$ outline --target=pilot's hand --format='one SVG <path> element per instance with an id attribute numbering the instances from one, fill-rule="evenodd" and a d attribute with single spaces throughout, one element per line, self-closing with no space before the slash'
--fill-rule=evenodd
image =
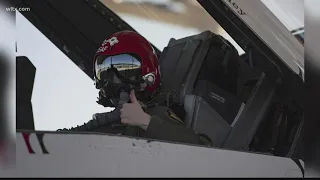
<path id="1" fill-rule="evenodd" d="M 121 123 L 126 124 L 133 126 L 138 126 L 143 129 L 146 130 L 150 122 L 150 120 L 151 116 L 148 114 L 144 112 L 137 99 L 136 98 L 134 91 L 131 91 L 130 93 L 130 97 L 131 103 L 127 103 L 123 105 L 122 109 L 120 110 L 121 114 Z"/>

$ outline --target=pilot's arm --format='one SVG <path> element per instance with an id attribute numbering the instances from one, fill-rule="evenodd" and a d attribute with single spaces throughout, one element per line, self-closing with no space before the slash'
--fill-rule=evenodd
<path id="1" fill-rule="evenodd" d="M 198 136 L 191 128 L 188 128 L 182 125 L 169 120 L 166 120 L 156 116 L 151 116 L 149 125 L 148 126 L 146 130 L 146 132 L 144 136 L 149 138 L 175 142 L 179 142 L 184 143 L 191 144 L 208 145 L 208 143 L 204 141 L 202 137 Z"/>
<path id="2" fill-rule="evenodd" d="M 130 97 L 132 103 L 124 104 L 122 109 L 120 110 L 121 114 L 121 122 L 128 125 L 133 126 L 137 126 L 146 131 L 143 134 L 143 136 L 149 138 L 177 142 L 192 144 L 209 145 L 210 140 L 207 142 L 203 140 L 204 138 L 198 135 L 190 128 L 186 128 L 186 127 L 171 120 L 167 119 L 163 119 L 157 116 L 152 115 L 152 116 L 144 112 L 136 98 L 133 92 L 131 92 Z"/>

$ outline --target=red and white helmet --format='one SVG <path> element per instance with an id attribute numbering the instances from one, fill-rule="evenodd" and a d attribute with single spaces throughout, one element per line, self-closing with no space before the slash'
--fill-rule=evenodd
<path id="1" fill-rule="evenodd" d="M 149 42 L 143 37 L 139 34 L 135 32 L 129 31 L 121 31 L 114 34 L 103 41 L 94 58 L 94 72 L 96 84 L 96 88 L 100 89 L 100 86 L 104 84 L 108 79 L 108 71 L 112 69 L 116 71 L 117 76 L 120 76 L 123 81 L 124 79 L 126 83 L 138 85 L 141 87 L 141 91 L 148 90 L 151 94 L 157 91 L 160 85 L 160 76 L 158 59 L 156 54 L 153 48 Z"/>

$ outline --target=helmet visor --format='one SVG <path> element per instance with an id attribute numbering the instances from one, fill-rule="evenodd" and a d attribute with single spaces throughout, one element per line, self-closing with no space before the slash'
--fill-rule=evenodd
<path id="1" fill-rule="evenodd" d="M 112 69 L 117 70 L 117 74 L 121 77 L 119 78 L 124 78 L 130 80 L 140 80 L 142 75 L 141 68 L 141 63 L 138 59 L 133 56 L 129 54 L 119 54 L 121 55 L 109 56 L 98 56 L 95 62 L 95 75 L 98 80 L 102 80 L 103 81 L 108 79 L 108 74 L 107 72 Z"/>

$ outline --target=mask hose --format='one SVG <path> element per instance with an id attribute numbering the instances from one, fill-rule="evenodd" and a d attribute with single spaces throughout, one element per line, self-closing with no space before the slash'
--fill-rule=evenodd
<path id="1" fill-rule="evenodd" d="M 120 94 L 120 98 L 119 102 L 117 106 L 113 111 L 104 113 L 97 113 L 93 115 L 93 119 L 84 124 L 80 126 L 74 127 L 72 127 L 68 129 L 67 128 L 56 130 L 59 131 L 90 131 L 99 128 L 99 127 L 111 124 L 120 122 L 121 120 L 120 116 L 121 112 L 120 111 L 122 107 L 122 105 L 128 102 L 129 102 L 130 96 L 129 98 L 129 93 L 125 92 L 121 92 Z"/>

